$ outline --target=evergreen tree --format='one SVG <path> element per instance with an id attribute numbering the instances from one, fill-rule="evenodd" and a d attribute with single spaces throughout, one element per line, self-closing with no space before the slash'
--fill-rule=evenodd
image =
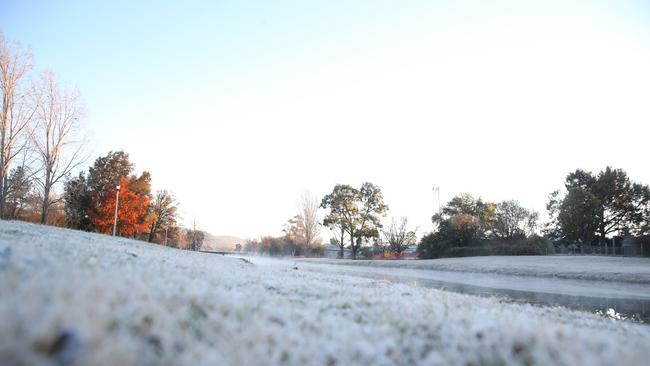
<path id="1" fill-rule="evenodd" d="M 68 227 L 75 229 L 89 231 L 93 231 L 93 223 L 88 214 L 92 207 L 92 192 L 88 184 L 86 176 L 84 172 L 80 172 L 78 176 L 67 181 L 64 188 L 64 195 L 63 197 L 65 205 L 64 209 L 67 217 Z"/>

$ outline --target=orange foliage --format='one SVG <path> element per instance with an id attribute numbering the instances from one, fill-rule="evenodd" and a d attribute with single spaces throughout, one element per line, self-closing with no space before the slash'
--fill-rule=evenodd
<path id="1" fill-rule="evenodd" d="M 147 210 L 149 203 L 149 198 L 135 193 L 129 189 L 129 180 L 123 177 L 120 181 L 120 186 L 118 210 L 117 231 L 119 235 L 126 236 L 132 236 L 138 233 L 146 231 L 150 224 L 150 219 L 147 214 Z M 116 190 L 114 186 L 106 192 L 100 200 L 96 193 L 93 197 L 93 206 L 95 210 L 89 209 L 88 214 L 94 225 L 97 231 L 108 234 L 112 233 L 116 196 Z"/>
<path id="2" fill-rule="evenodd" d="M 457 230 L 467 226 L 468 227 L 478 226 L 480 219 L 476 216 L 461 213 L 456 215 L 452 216 L 451 221 L 452 227 Z"/>

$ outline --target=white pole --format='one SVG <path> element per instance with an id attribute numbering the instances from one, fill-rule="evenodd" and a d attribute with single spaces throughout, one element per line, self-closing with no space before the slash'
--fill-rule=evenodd
<path id="1" fill-rule="evenodd" d="M 439 186 L 435 186 L 433 187 L 434 199 L 435 199 L 437 194 L 438 208 L 437 214 L 440 215 L 441 215 L 441 209 L 440 194 L 440 190 Z M 434 229 L 437 228 L 437 227 L 434 223 Z"/>
<path id="2" fill-rule="evenodd" d="M 119 197 L 120 187 L 118 184 L 116 187 L 116 200 L 114 216 L 113 235 L 114 236 L 116 236 L 116 228 L 118 211 Z"/>
<path id="3" fill-rule="evenodd" d="M 439 214 L 441 211 L 440 192 L 440 188 L 438 186 L 434 186 L 433 188 L 434 194 L 437 194 L 438 212 Z"/>

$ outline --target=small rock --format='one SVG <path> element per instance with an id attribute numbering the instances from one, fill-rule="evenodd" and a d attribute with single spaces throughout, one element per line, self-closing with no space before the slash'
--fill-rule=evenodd
<path id="1" fill-rule="evenodd" d="M 514 344 L 512 348 L 512 351 L 514 355 L 518 355 L 522 353 L 526 348 L 524 344 L 518 342 Z"/>
<path id="2" fill-rule="evenodd" d="M 280 318 L 275 316 L 271 316 L 270 318 L 269 316 L 269 321 L 276 324 L 283 326 L 286 324 L 285 321 Z"/>
<path id="3" fill-rule="evenodd" d="M 0 243 L 0 259 L 7 259 L 10 257 L 11 253 L 11 248 L 9 245 L 2 243 Z"/>
<path id="4" fill-rule="evenodd" d="M 56 336 L 51 342 L 35 344 L 36 350 L 49 357 L 58 365 L 75 365 L 77 360 L 79 360 L 83 346 L 81 340 L 73 332 L 67 331 L 63 331 Z"/>
<path id="5" fill-rule="evenodd" d="M 159 337 L 155 335 L 151 335 L 153 336 L 149 336 L 147 340 L 149 345 L 151 346 L 156 354 L 157 355 L 161 355 L 163 352 L 163 346 L 160 337 Z"/>
<path id="6" fill-rule="evenodd" d="M 11 254 L 12 250 L 10 246 L 6 245 L 7 244 L 0 243 L 0 267 L 4 266 L 4 265 L 10 261 Z"/>
<path id="7" fill-rule="evenodd" d="M 183 353 L 185 349 L 185 346 L 182 344 L 178 342 L 175 342 L 173 346 L 174 351 L 178 353 Z"/>

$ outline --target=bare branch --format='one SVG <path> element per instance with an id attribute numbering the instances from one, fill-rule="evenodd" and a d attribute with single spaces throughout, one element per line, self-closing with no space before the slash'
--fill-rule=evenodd
<path id="1" fill-rule="evenodd" d="M 5 40 L 4 35 L 0 32 L 0 88 L 2 92 L 2 98 L 0 108 L 0 217 L 4 217 L 4 207 L 7 194 L 6 182 L 13 160 L 25 150 L 29 141 L 28 135 L 31 129 L 35 110 L 34 105 L 29 97 L 31 91 L 23 85 L 26 77 L 32 67 L 31 58 L 31 53 L 29 49 L 23 49 L 19 43 L 10 44 Z"/>
<path id="2" fill-rule="evenodd" d="M 38 184 L 41 188 L 43 200 L 41 218 L 41 223 L 46 223 L 49 206 L 53 203 L 50 196 L 55 185 L 59 183 L 77 167 L 84 162 L 83 145 L 75 139 L 79 129 L 78 120 L 83 117 L 84 112 L 78 91 L 60 90 L 53 73 L 45 72 L 41 77 L 35 93 L 35 98 L 37 105 L 35 117 L 36 125 L 31 139 L 33 147 L 37 155 L 37 161 L 41 174 L 38 178 Z"/>
<path id="3" fill-rule="evenodd" d="M 320 204 L 318 198 L 306 190 L 300 198 L 299 204 L 300 206 L 300 215 L 302 216 L 304 224 L 304 243 L 307 250 L 311 249 L 312 246 L 318 242 L 321 228 L 321 224 L 318 216 L 318 212 Z"/>

